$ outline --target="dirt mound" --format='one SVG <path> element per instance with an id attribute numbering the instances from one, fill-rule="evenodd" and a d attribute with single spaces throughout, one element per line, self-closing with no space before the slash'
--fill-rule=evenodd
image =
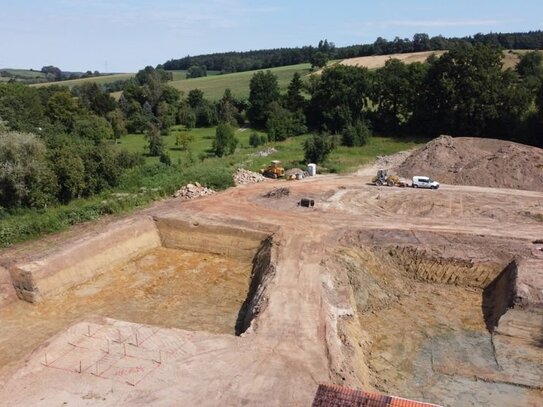
<path id="1" fill-rule="evenodd" d="M 443 183 L 490 187 L 543 191 L 543 149 L 501 140 L 463 137 L 455 138 L 448 136 L 440 136 L 414 152 L 399 166 L 397 171 L 400 176 L 409 177 L 416 175 L 427 175 Z"/>

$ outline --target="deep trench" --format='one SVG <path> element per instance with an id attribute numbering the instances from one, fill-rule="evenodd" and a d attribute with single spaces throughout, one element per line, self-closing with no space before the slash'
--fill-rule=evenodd
<path id="1" fill-rule="evenodd" d="M 351 287 L 357 312 L 356 327 L 349 317 L 339 323 L 340 337 L 346 338 L 344 350 L 347 362 L 339 376 L 342 381 L 353 380 L 360 381 L 363 387 L 373 387 L 382 392 L 444 405 L 522 405 L 530 385 L 530 366 L 523 366 L 519 359 L 505 369 L 497 360 L 514 354 L 517 345 L 499 341 L 501 355 L 497 356 L 494 341 L 494 330 L 500 319 L 513 305 L 515 298 L 515 283 L 517 275 L 517 263 L 513 260 L 505 264 L 499 261 L 482 263 L 456 258 L 447 258 L 410 246 L 397 246 L 388 248 L 352 246 L 343 248 L 338 254 L 339 267 L 346 271 L 347 282 L 338 282 L 339 286 L 346 284 Z M 351 379 L 345 376 L 345 372 L 351 372 Z M 363 351 L 351 353 L 354 348 Z M 521 377 L 516 384 L 517 373 Z"/>

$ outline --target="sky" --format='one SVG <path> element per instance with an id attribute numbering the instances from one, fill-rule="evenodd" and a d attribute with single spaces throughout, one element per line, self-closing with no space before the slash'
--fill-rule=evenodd
<path id="1" fill-rule="evenodd" d="M 543 29 L 543 1 L 459 0 L 440 1 L 404 0 L 361 1 L 351 0 L 320 1 L 294 0 L 205 0 L 54 0 L 26 1 L 0 0 L 0 68 L 40 69 L 46 65 L 54 65 L 66 71 L 134 72 L 148 65 L 155 66 L 172 58 L 216 52 L 316 45 L 320 39 L 327 39 L 339 46 L 374 42 L 378 36 L 391 40 L 395 37 L 410 38 L 416 33 L 426 33 L 430 35 L 461 36 L 492 32 L 513 32 Z"/>

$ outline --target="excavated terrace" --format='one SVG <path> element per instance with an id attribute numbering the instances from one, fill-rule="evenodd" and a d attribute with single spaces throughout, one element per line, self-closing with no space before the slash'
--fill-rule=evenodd
<path id="1" fill-rule="evenodd" d="M 297 182 L 243 186 L 203 199 L 182 203 L 172 199 L 124 219 L 81 226 L 69 232 L 5 251 L 0 257 L 0 322 L 12 324 L 0 333 L 2 356 L 9 364 L 0 373 L 0 400 L 10 405 L 94 404 L 99 405 L 310 405 L 318 383 L 334 383 L 446 405 L 536 406 L 543 402 L 543 286 L 541 245 L 531 243 L 543 237 L 543 227 L 535 214 L 540 212 L 543 193 L 444 186 L 440 191 L 417 191 L 366 186 L 374 167 L 352 176 L 317 177 Z M 277 185 L 290 188 L 289 196 L 265 199 L 264 195 Z M 302 208 L 296 204 L 304 197 L 316 200 L 315 208 Z M 510 215 L 501 209 L 505 204 L 519 208 Z M 15 337 L 30 337 L 18 349 Z"/>

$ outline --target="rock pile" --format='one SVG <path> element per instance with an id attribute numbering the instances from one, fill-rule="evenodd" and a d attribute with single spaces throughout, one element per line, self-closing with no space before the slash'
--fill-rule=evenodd
<path id="1" fill-rule="evenodd" d="M 280 198 L 284 197 L 289 196 L 290 192 L 289 188 L 285 187 L 279 187 L 275 188 L 263 195 L 266 198 Z"/>
<path id="2" fill-rule="evenodd" d="M 309 175 L 309 173 L 308 172 L 298 168 L 294 168 L 287 170 L 285 173 L 286 178 L 288 179 L 292 177 L 296 177 L 299 174 L 301 174 L 302 178 L 308 177 Z"/>
<path id="3" fill-rule="evenodd" d="M 258 183 L 265 181 L 267 179 L 259 173 L 254 172 L 246 170 L 240 167 L 233 175 L 233 181 L 236 186 L 241 185 L 249 184 Z"/>
<path id="4" fill-rule="evenodd" d="M 200 183 L 196 182 L 194 184 L 190 183 L 180 189 L 173 194 L 173 197 L 182 199 L 183 200 L 189 200 L 199 198 L 199 197 L 211 195 L 216 193 L 216 191 L 212 189 L 202 186 Z"/>

